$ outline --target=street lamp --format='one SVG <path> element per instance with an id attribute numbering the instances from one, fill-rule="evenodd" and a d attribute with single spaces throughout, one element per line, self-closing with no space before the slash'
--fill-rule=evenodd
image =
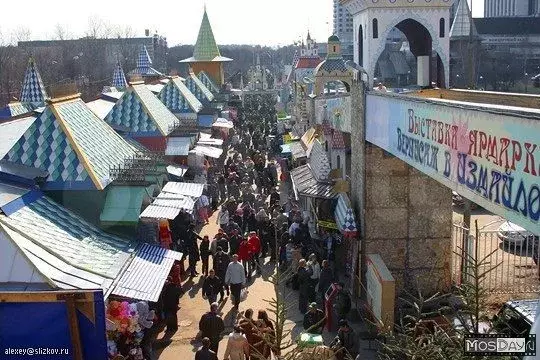
<path id="1" fill-rule="evenodd" d="M 480 78 L 480 84 L 484 83 L 483 82 L 483 77 L 481 74 L 479 78 Z M 485 91 L 485 86 L 483 88 Z"/>
<path id="2" fill-rule="evenodd" d="M 524 75 L 525 77 L 525 93 L 528 93 L 528 74 L 526 71 Z"/>

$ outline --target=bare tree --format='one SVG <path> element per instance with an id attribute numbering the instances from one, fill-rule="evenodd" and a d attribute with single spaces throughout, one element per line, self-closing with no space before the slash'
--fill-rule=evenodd
<path id="1" fill-rule="evenodd" d="M 18 26 L 18 27 L 14 29 L 11 35 L 11 39 L 12 38 L 10 43 L 15 44 L 20 41 L 29 41 L 31 36 L 31 32 L 29 28 L 24 26 Z"/>
<path id="2" fill-rule="evenodd" d="M 136 36 L 136 32 L 131 25 L 114 25 L 112 31 L 114 36 L 118 38 L 133 38 Z"/>
<path id="3" fill-rule="evenodd" d="M 95 15 L 89 17 L 88 22 L 88 28 L 86 34 L 87 37 L 96 39 L 105 38 L 110 38 L 113 33 L 113 28 L 111 24 L 107 21 L 100 17 Z"/>
<path id="4" fill-rule="evenodd" d="M 54 28 L 53 38 L 57 40 L 66 40 L 71 39 L 74 37 L 73 36 L 67 28 L 66 26 L 59 23 L 57 23 Z"/>

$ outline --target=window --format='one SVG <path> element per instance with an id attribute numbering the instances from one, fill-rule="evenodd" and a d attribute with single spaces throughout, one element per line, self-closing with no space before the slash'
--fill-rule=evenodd
<path id="1" fill-rule="evenodd" d="M 336 163 L 336 168 L 339 169 L 341 168 L 341 160 L 340 155 L 337 155 L 336 161 L 337 165 Z"/>
<path id="2" fill-rule="evenodd" d="M 439 37 L 444 38 L 445 36 L 445 20 L 444 18 L 440 18 L 439 25 Z"/>
<path id="3" fill-rule="evenodd" d="M 373 37 L 374 39 L 378 38 L 378 21 L 376 18 L 372 20 L 372 25 Z"/>
<path id="4" fill-rule="evenodd" d="M 325 151 L 328 152 L 328 141 L 325 141 Z"/>
<path id="5" fill-rule="evenodd" d="M 334 44 L 333 49 L 334 54 L 336 51 L 336 47 Z"/>

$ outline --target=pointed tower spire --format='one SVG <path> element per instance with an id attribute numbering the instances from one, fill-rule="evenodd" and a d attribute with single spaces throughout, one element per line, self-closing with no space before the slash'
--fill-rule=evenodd
<path id="1" fill-rule="evenodd" d="M 152 61 L 145 45 L 143 45 L 139 53 L 137 61 L 137 68 L 141 69 L 143 68 L 147 68 L 151 67 L 152 63 Z"/>
<path id="2" fill-rule="evenodd" d="M 29 58 L 28 66 L 25 73 L 23 84 L 21 92 L 20 101 L 24 103 L 43 104 L 48 97 L 41 77 L 39 73 L 33 57 Z"/>
<path id="3" fill-rule="evenodd" d="M 449 33 L 451 39 L 468 38 L 471 36 L 475 38 L 479 36 L 476 28 L 472 19 L 472 15 L 467 0 L 460 0 L 457 8 L 455 17 L 450 30 L 450 35 Z"/>
<path id="4" fill-rule="evenodd" d="M 128 87 L 128 84 L 122 67 L 119 58 L 117 58 L 117 61 L 113 75 L 112 86 L 118 89 L 123 89 Z"/>
<path id="5" fill-rule="evenodd" d="M 194 50 L 193 57 L 197 60 L 203 60 L 210 61 L 217 57 L 221 56 L 220 52 L 214 37 L 211 25 L 210 24 L 205 6 L 204 12 L 202 20 Z"/>

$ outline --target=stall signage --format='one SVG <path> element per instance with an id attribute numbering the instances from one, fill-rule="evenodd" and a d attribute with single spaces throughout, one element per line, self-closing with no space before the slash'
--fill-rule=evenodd
<path id="1" fill-rule="evenodd" d="M 317 224 L 321 227 L 338 230 L 338 227 L 336 223 L 335 222 L 320 220 L 319 221 L 318 219 Z"/>
<path id="2" fill-rule="evenodd" d="M 420 101 L 370 94 L 367 96 L 366 115 L 366 140 L 385 150 L 446 186 L 490 211 L 539 235 L 540 233 L 540 121 L 522 116 L 489 112 L 485 110 L 460 108 L 449 104 Z"/>

